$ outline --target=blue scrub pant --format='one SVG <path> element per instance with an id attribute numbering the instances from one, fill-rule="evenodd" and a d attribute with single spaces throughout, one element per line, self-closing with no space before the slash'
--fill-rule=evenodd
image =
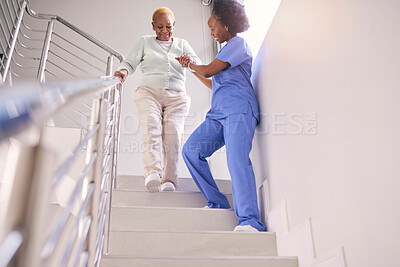
<path id="1" fill-rule="evenodd" d="M 230 205 L 225 195 L 220 192 L 213 178 L 206 158 L 211 156 L 213 153 L 224 145 L 226 145 L 227 162 L 232 182 L 232 190 L 235 214 L 238 218 L 238 225 L 250 225 L 261 231 L 266 231 L 265 227 L 261 221 L 258 208 L 255 178 L 251 161 L 249 156 L 252 146 L 252 142 L 257 122 L 251 111 L 245 114 L 233 114 L 223 118 L 215 119 L 210 117 L 206 117 L 205 121 L 193 132 L 183 147 L 182 152 L 184 160 L 195 182 L 207 200 L 209 208 L 230 208 Z"/>

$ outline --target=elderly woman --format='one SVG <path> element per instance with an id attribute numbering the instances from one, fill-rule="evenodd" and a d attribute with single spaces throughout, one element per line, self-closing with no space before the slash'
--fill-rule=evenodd
<path id="1" fill-rule="evenodd" d="M 174 14 L 168 7 L 157 8 L 152 17 L 152 26 L 156 36 L 145 36 L 141 37 L 128 56 L 126 60 L 122 62 L 114 76 L 119 77 L 123 83 L 127 76 L 133 73 L 139 64 L 142 72 L 142 78 L 137 89 L 133 95 L 138 112 L 144 150 L 143 155 L 143 163 L 146 188 L 151 192 L 164 191 L 175 191 L 178 187 L 178 173 L 177 168 L 179 152 L 184 126 L 184 122 L 190 106 L 190 97 L 186 95 L 185 83 L 186 77 L 186 70 L 174 58 L 184 55 L 188 55 L 196 61 L 200 61 L 187 41 L 173 36 L 175 24 Z"/>
<path id="2" fill-rule="evenodd" d="M 208 87 L 213 90 L 211 108 L 207 114 L 205 120 L 191 135 L 185 144 L 182 151 L 186 165 L 201 191 L 208 201 L 208 208 L 231 208 L 225 195 L 220 192 L 213 178 L 206 158 L 211 156 L 215 151 L 225 145 L 226 149 L 228 166 L 232 182 L 232 190 L 235 213 L 238 218 L 238 226 L 233 230 L 250 232 L 265 231 L 265 227 L 260 219 L 257 201 L 255 178 L 249 154 L 251 150 L 255 129 L 259 121 L 259 115 L 258 104 L 251 81 L 252 54 L 244 39 L 236 35 L 248 29 L 249 25 L 243 6 L 235 0 L 214 0 L 212 14 L 208 21 L 211 34 L 218 43 L 227 43 L 219 52 L 214 60 L 208 65 L 197 65 L 187 56 L 176 58 L 183 66 L 191 68 L 199 79 Z"/>

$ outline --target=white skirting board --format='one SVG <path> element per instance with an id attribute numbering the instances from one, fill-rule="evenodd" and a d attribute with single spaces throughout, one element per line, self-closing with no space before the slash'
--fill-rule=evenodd
<path id="1" fill-rule="evenodd" d="M 315 249 L 313 239 L 313 233 L 312 229 L 311 218 L 307 219 L 305 222 L 294 227 L 290 227 L 288 219 L 286 199 L 284 200 L 278 208 L 271 210 L 271 203 L 269 197 L 269 192 L 268 181 L 265 180 L 259 190 L 259 199 L 261 216 L 269 231 L 276 233 L 279 256 L 298 256 L 299 267 L 346 267 L 346 265 L 343 246 L 341 246 L 335 249 L 317 257 L 315 254 Z"/>

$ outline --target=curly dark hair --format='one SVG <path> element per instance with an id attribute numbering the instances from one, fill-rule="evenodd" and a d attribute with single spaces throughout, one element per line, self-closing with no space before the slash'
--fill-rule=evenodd
<path id="1" fill-rule="evenodd" d="M 235 35 L 235 34 L 243 32 L 247 30 L 250 26 L 247 16 L 245 12 L 244 5 L 240 4 L 235 0 L 213 0 L 213 4 L 212 13 L 217 19 L 219 21 L 223 24 L 227 26 L 230 33 Z"/>

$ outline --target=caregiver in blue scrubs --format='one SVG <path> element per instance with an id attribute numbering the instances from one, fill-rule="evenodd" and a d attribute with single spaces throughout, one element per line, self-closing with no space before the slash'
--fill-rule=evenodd
<path id="1" fill-rule="evenodd" d="M 258 104 L 251 81 L 252 56 L 249 47 L 243 38 L 236 34 L 245 31 L 249 28 L 248 19 L 244 11 L 244 7 L 235 0 L 214 0 L 213 8 L 208 23 L 212 36 L 221 44 L 226 42 L 213 61 L 207 65 L 197 65 L 191 61 L 190 57 L 185 55 L 177 58 L 183 67 L 187 67 L 208 87 L 213 90 L 211 108 L 208 112 L 205 120 L 191 135 L 183 147 L 182 152 L 184 160 L 194 180 L 208 202 L 207 208 L 218 208 L 229 209 L 230 205 L 225 195 L 220 192 L 214 180 L 206 159 L 223 146 L 226 146 L 227 161 L 232 183 L 232 190 L 235 214 L 238 218 L 238 224 L 233 231 L 257 232 L 266 230 L 260 219 L 258 207 L 254 172 L 249 155 L 252 145 L 255 129 L 259 121 L 259 113 Z"/>

